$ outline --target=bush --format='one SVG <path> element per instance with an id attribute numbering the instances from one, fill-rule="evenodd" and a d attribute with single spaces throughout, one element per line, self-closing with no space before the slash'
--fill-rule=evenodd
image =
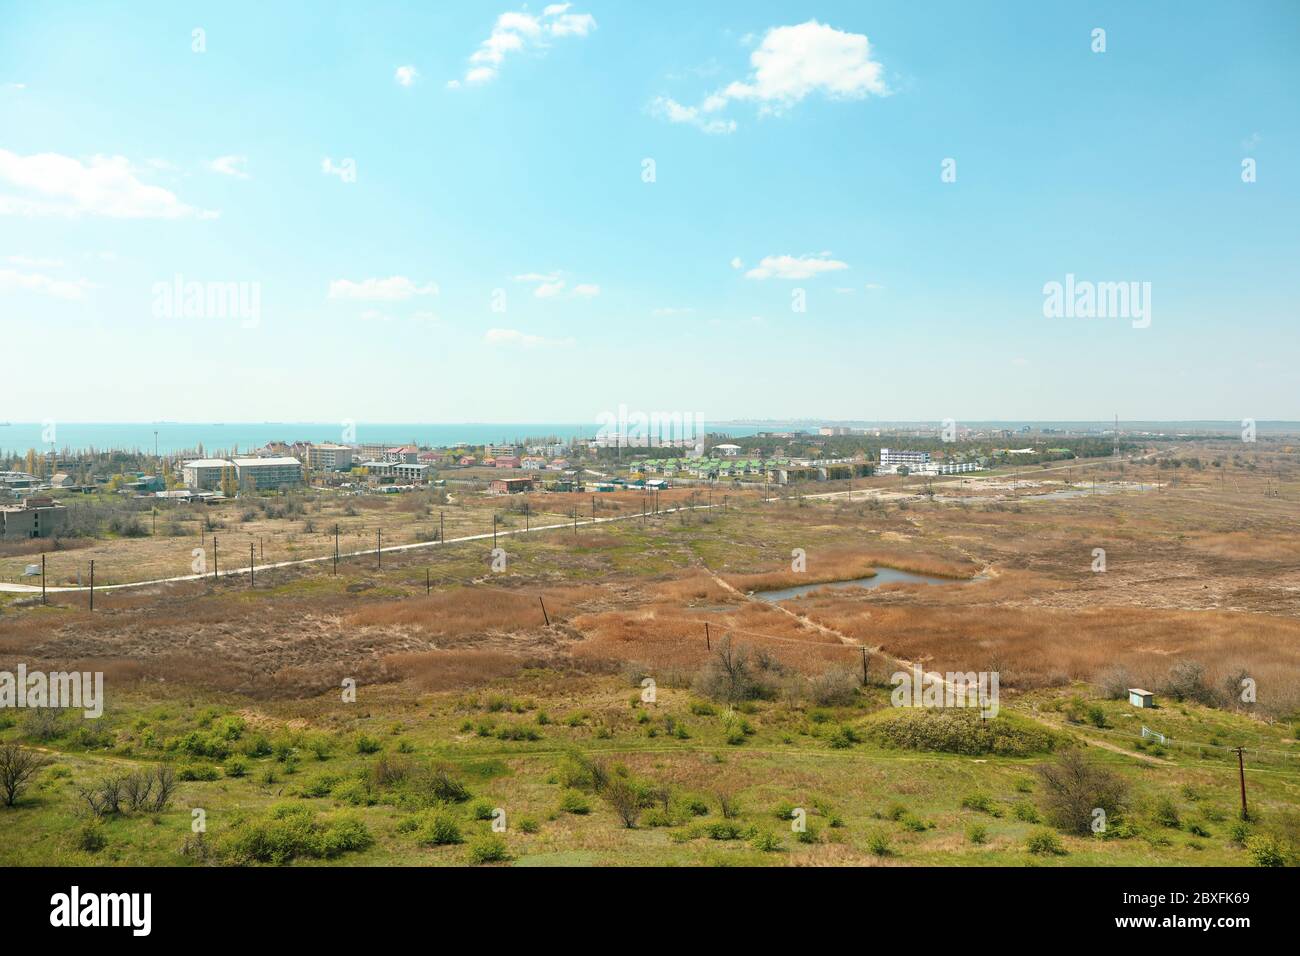
<path id="1" fill-rule="evenodd" d="M 1264 835 L 1249 837 L 1245 842 L 1245 847 L 1255 865 L 1261 867 L 1282 867 L 1286 865 L 1286 855 L 1280 842 L 1275 837 Z"/>
<path id="2" fill-rule="evenodd" d="M 840 667 L 831 669 L 816 676 L 810 681 L 810 697 L 817 706 L 845 706 L 853 703 L 858 697 L 859 677 L 852 670 Z"/>
<path id="3" fill-rule="evenodd" d="M 1162 826 L 1174 829 L 1180 828 L 1181 824 L 1180 814 L 1177 807 L 1169 797 L 1160 797 L 1154 805 L 1151 814 L 1154 822 Z"/>
<path id="4" fill-rule="evenodd" d="M 43 767 L 49 763 L 50 759 L 36 751 L 24 748 L 14 743 L 0 744 L 0 786 L 6 806 L 14 806 L 34 775 Z"/>
<path id="5" fill-rule="evenodd" d="M 1013 808 L 1013 813 L 1016 819 L 1028 823 L 1040 823 L 1040 816 L 1037 810 L 1033 805 L 1026 801 L 1018 801 Z"/>
<path id="6" fill-rule="evenodd" d="M 868 849 L 872 854 L 881 857 L 891 856 L 893 852 L 888 834 L 883 831 L 878 830 L 871 833 L 868 838 Z"/>
<path id="7" fill-rule="evenodd" d="M 774 677 L 781 674 L 780 664 L 774 660 L 761 654 L 753 655 L 747 646 L 733 647 L 730 636 L 724 636 L 717 651 L 697 676 L 695 682 L 695 692 L 712 699 L 733 704 L 754 699 L 768 699 L 775 695 Z"/>
<path id="8" fill-rule="evenodd" d="M 615 776 L 607 783 L 602 792 L 602 796 L 612 807 L 626 828 L 634 828 L 642 810 L 639 789 L 624 777 Z"/>
<path id="9" fill-rule="evenodd" d="M 1215 703 L 1215 693 L 1205 682 L 1203 665 L 1193 660 L 1184 660 L 1176 663 L 1171 669 L 1165 683 L 1164 692 L 1179 702 L 1187 700 L 1209 705 Z"/>
<path id="10" fill-rule="evenodd" d="M 247 772 L 248 766 L 247 762 L 243 759 L 238 757 L 233 757 L 228 760 L 223 768 L 226 776 L 232 778 L 239 778 L 245 776 Z"/>
<path id="11" fill-rule="evenodd" d="M 969 826 L 966 832 L 967 840 L 971 843 L 977 845 L 982 845 L 987 842 L 988 834 L 987 827 L 981 823 L 976 823 Z"/>
<path id="12" fill-rule="evenodd" d="M 783 844 L 779 838 L 769 831 L 762 831 L 754 836 L 750 843 L 751 847 L 761 852 L 777 852 L 784 849 Z"/>
<path id="13" fill-rule="evenodd" d="M 590 805 L 581 793 L 576 790 L 567 790 L 562 797 L 560 805 L 561 811 L 576 815 L 587 815 L 590 811 Z"/>
<path id="14" fill-rule="evenodd" d="M 190 764 L 182 767 L 177 773 L 178 779 L 182 781 L 213 781 L 219 778 L 218 770 L 215 766 L 203 764 Z"/>
<path id="15" fill-rule="evenodd" d="M 382 743 L 377 739 L 364 733 L 357 736 L 356 749 L 359 754 L 366 755 L 375 753 L 382 749 Z"/>
<path id="16" fill-rule="evenodd" d="M 961 801 L 961 808 L 968 809 L 994 814 L 995 808 L 992 800 L 987 794 L 977 791 L 964 796 Z"/>
<path id="17" fill-rule="evenodd" d="M 609 774 L 602 764 L 579 752 L 571 752 L 564 757 L 558 769 L 558 776 L 562 786 L 590 793 L 598 793 L 608 784 Z"/>
<path id="18" fill-rule="evenodd" d="M 239 820 L 218 841 L 216 852 L 219 857 L 228 863 L 245 864 L 257 862 L 283 864 L 297 857 L 334 858 L 346 852 L 359 851 L 371 846 L 373 839 L 362 822 L 351 817 L 341 816 L 322 822 L 310 808 L 301 804 L 281 804 L 272 807 L 268 813 L 253 820 Z"/>
<path id="19" fill-rule="evenodd" d="M 469 847 L 468 859 L 471 864 L 479 864 L 506 861 L 510 859 L 507 847 L 503 839 L 497 835 L 491 834 L 476 839 Z"/>
<path id="20" fill-rule="evenodd" d="M 451 815 L 443 811 L 434 811 L 419 829 L 419 842 L 426 845 L 449 845 L 463 843 L 463 838 L 458 823 Z"/>
<path id="21" fill-rule="evenodd" d="M 87 853 L 97 853 L 107 845 L 107 839 L 103 831 L 102 819 L 97 816 L 91 816 L 83 822 L 77 831 L 75 840 L 77 848 Z"/>
<path id="22" fill-rule="evenodd" d="M 1128 670 L 1121 666 L 1116 665 L 1096 675 L 1095 681 L 1099 686 L 1104 697 L 1113 700 L 1122 700 L 1128 697 L 1128 689 L 1134 686 L 1134 682 Z"/>
<path id="23" fill-rule="evenodd" d="M 1007 756 L 1028 756 L 1053 751 L 1061 740 L 1059 735 L 1023 718 L 1008 714 L 985 720 L 972 708 L 921 709 L 917 708 L 892 708 L 869 720 L 865 727 L 868 736 L 885 746 L 906 749 L 946 752 L 977 756 L 991 754 Z"/>
<path id="24" fill-rule="evenodd" d="M 1127 796 L 1127 786 L 1122 779 L 1110 771 L 1087 761 L 1079 750 L 1072 748 L 1061 753 L 1053 763 L 1039 767 L 1038 772 L 1044 784 L 1044 810 L 1049 823 L 1066 832 L 1085 835 L 1091 831 L 1094 809 L 1101 808 L 1108 818 L 1118 818 Z"/>
<path id="25" fill-rule="evenodd" d="M 1040 855 L 1063 855 L 1067 852 L 1056 835 L 1050 830 L 1043 828 L 1033 832 L 1026 840 L 1026 848 L 1031 854 Z"/>

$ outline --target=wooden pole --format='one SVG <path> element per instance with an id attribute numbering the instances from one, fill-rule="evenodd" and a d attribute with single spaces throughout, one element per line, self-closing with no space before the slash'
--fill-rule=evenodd
<path id="1" fill-rule="evenodd" d="M 255 587 L 254 553 L 254 546 L 250 541 L 250 588 Z"/>
<path id="2" fill-rule="evenodd" d="M 546 626 L 550 627 L 549 617 L 547 613 L 544 605 L 544 601 L 540 595 L 539 598 L 539 603 L 543 612 L 545 622 Z"/>
<path id="3" fill-rule="evenodd" d="M 41 571 L 42 601 L 43 606 L 47 603 L 46 590 L 46 556 L 42 552 Z"/>
<path id="4" fill-rule="evenodd" d="M 862 647 L 862 669 L 863 675 L 862 682 L 864 687 L 868 684 L 868 659 L 866 647 Z"/>
<path id="5" fill-rule="evenodd" d="M 94 607 L 94 562 L 93 558 L 90 562 L 90 580 L 89 603 L 89 608 L 93 613 Z"/>
<path id="6" fill-rule="evenodd" d="M 218 537 L 214 533 L 213 558 L 213 578 L 215 582 L 218 575 Z"/>
<path id="7" fill-rule="evenodd" d="M 710 637 L 709 624 L 705 621 L 706 645 L 706 649 L 711 650 L 711 641 Z"/>
<path id="8" fill-rule="evenodd" d="M 431 593 L 431 582 L 430 571 L 426 567 L 426 594 Z"/>
<path id="9" fill-rule="evenodd" d="M 377 552 L 378 568 L 382 571 L 382 530 L 377 530 Z"/>
<path id="10" fill-rule="evenodd" d="M 1248 819 L 1248 813 L 1246 791 L 1244 773 L 1244 747 L 1238 747 L 1233 748 L 1239 759 L 1239 772 L 1241 803 L 1241 819 L 1244 821 Z"/>
<path id="11" fill-rule="evenodd" d="M 336 523 L 335 534 L 335 543 L 333 569 L 333 573 L 337 575 L 339 556 L 339 528 Z"/>

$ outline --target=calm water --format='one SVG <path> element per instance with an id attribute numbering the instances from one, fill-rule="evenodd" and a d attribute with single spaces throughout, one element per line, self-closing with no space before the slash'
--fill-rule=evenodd
<path id="1" fill-rule="evenodd" d="M 900 583 L 921 584 L 943 584 L 952 585 L 969 583 L 963 579 L 953 579 L 917 574 L 885 567 L 877 568 L 875 576 L 844 581 L 816 583 L 775 590 L 755 592 L 754 596 L 766 601 L 775 602 L 791 599 L 810 592 L 825 588 L 843 588 L 858 587 L 868 589 L 874 589 L 886 584 Z"/>

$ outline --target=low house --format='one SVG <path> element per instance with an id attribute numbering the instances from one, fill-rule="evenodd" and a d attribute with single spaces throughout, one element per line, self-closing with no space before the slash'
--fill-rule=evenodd
<path id="1" fill-rule="evenodd" d="M 1129 696 L 1129 701 L 1132 706 L 1140 708 L 1154 708 L 1154 696 L 1152 692 L 1138 688 L 1129 688 L 1128 692 Z"/>
<path id="2" fill-rule="evenodd" d="M 457 462 L 459 466 L 472 466 L 476 464 L 476 460 L 475 456 L 466 455 L 460 457 Z"/>
<path id="3" fill-rule="evenodd" d="M 533 490 L 534 484 L 533 478 L 528 477 L 512 478 L 493 479 L 489 485 L 489 494 L 511 494 L 529 492 Z"/>
<path id="4" fill-rule="evenodd" d="M 501 456 L 495 458 L 493 463 L 495 468 L 512 468 L 516 469 L 521 467 L 521 459 L 516 456 Z"/>

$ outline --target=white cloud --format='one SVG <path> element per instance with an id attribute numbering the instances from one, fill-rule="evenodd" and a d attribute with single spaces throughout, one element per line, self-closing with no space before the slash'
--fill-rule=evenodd
<path id="1" fill-rule="evenodd" d="M 874 291 L 883 290 L 884 286 L 880 284 L 874 283 L 867 283 L 864 288 L 868 291 Z"/>
<path id="2" fill-rule="evenodd" d="M 540 16 L 522 12 L 507 12 L 499 15 L 490 34 L 469 58 L 470 65 L 464 75 L 464 83 L 471 85 L 482 84 L 495 78 L 501 65 L 508 55 L 530 48 L 545 49 L 552 38 L 586 37 L 597 27 L 596 20 L 589 14 L 569 13 L 570 3 L 547 5 Z M 452 80 L 446 84 L 449 89 L 460 88 L 460 81 Z"/>
<path id="3" fill-rule="evenodd" d="M 592 283 L 577 283 L 571 289 L 558 271 L 549 273 L 526 273 L 514 276 L 512 281 L 535 285 L 533 295 L 539 298 L 553 298 L 559 296 L 568 288 L 570 297 L 591 298 L 600 295 L 600 286 Z"/>
<path id="4" fill-rule="evenodd" d="M 60 280 L 38 273 L 25 273 L 7 269 L 0 269 L 0 292 L 11 291 L 28 291 L 68 300 L 82 300 L 87 289 L 93 288 L 93 284 L 84 279 L 68 280 Z"/>
<path id="5" fill-rule="evenodd" d="M 801 24 L 768 29 L 758 47 L 750 55 L 751 72 L 744 80 L 735 81 L 706 97 L 699 107 L 687 107 L 661 96 L 652 106 L 652 112 L 671 122 L 689 123 L 709 132 L 729 132 L 735 128 L 734 121 L 708 118 L 735 101 L 756 103 L 761 114 L 780 114 L 817 91 L 829 98 L 853 100 L 889 94 L 881 62 L 873 59 L 867 35 L 841 31 L 813 19 Z"/>
<path id="6" fill-rule="evenodd" d="M 431 282 L 421 286 L 404 276 L 393 276 L 388 278 L 370 278 L 357 282 L 345 279 L 332 280 L 329 284 L 328 297 L 332 299 L 374 301 L 404 301 L 416 296 L 433 295 L 438 293 L 437 285 Z"/>
<path id="7" fill-rule="evenodd" d="M 394 76 L 395 81 L 400 85 L 404 87 L 410 87 L 415 81 L 419 75 L 418 71 L 414 65 L 401 65 L 396 68 Z"/>
<path id="8" fill-rule="evenodd" d="M 573 338 L 559 339 L 550 339 L 512 329 L 492 328 L 485 333 L 484 340 L 487 344 L 495 346 L 524 348 L 528 349 L 551 346 L 572 346 L 574 342 Z"/>
<path id="9" fill-rule="evenodd" d="M 19 255 L 6 257 L 6 261 L 17 266 L 28 268 L 56 268 L 64 265 L 63 260 L 47 258 L 36 258 Z"/>
<path id="10" fill-rule="evenodd" d="M 730 260 L 730 264 L 732 268 L 737 270 L 742 269 L 744 265 L 743 260 L 739 257 L 734 257 Z"/>
<path id="11" fill-rule="evenodd" d="M 0 184 L 16 187 L 26 195 L 0 195 L 0 215 L 65 216 L 95 215 L 123 219 L 176 219 L 189 217 L 214 218 L 218 213 L 194 208 L 182 202 L 170 190 L 140 182 L 130 162 L 123 156 L 94 156 L 87 162 L 55 153 L 35 154 L 25 157 L 0 148 Z"/>
<path id="12" fill-rule="evenodd" d="M 251 178 L 243 167 L 247 165 L 247 157 L 242 155 L 226 155 L 213 160 L 208 164 L 211 170 L 220 174 L 242 179 L 247 179 Z"/>
<path id="13" fill-rule="evenodd" d="M 372 309 L 367 309 L 360 313 L 360 318 L 362 321 L 373 322 L 381 321 L 386 322 L 391 320 L 390 316 L 378 310 Z"/>
<path id="14" fill-rule="evenodd" d="M 651 115 L 669 122 L 692 125 L 709 134 L 729 134 L 737 129 L 736 121 L 718 118 L 713 119 L 707 118 L 702 114 L 702 108 L 685 106 L 670 98 L 661 96 L 652 101 L 649 110 Z"/>
<path id="15" fill-rule="evenodd" d="M 26 88 L 26 84 L 21 82 L 12 82 L 10 83 L 6 83 L 3 88 L 21 91 Z"/>
<path id="16" fill-rule="evenodd" d="M 746 272 L 746 278 L 759 280 L 774 278 L 793 280 L 812 278 L 826 272 L 842 270 L 849 267 L 846 263 L 830 258 L 830 253 L 821 253 L 816 255 L 805 255 L 797 257 L 788 255 L 768 256 L 763 258 L 758 266 Z"/>

